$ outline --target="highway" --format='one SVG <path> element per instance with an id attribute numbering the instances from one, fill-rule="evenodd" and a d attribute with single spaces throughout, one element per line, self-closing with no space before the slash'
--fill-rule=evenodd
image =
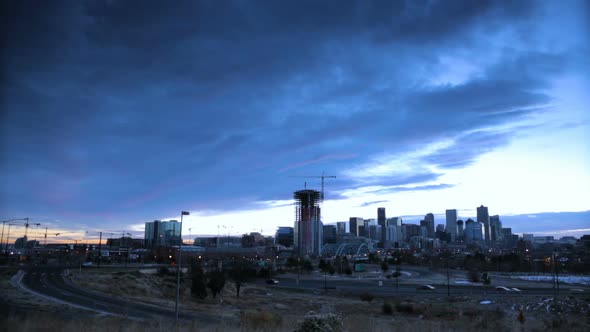
<path id="1" fill-rule="evenodd" d="M 140 320 L 148 318 L 151 319 L 161 317 L 175 319 L 175 311 L 154 305 L 132 301 L 102 293 L 85 290 L 77 287 L 64 279 L 62 268 L 55 268 L 45 267 L 43 268 L 31 268 L 24 270 L 24 273 L 19 281 L 19 285 L 26 290 L 42 297 L 78 308 L 88 310 L 107 315 L 120 316 Z M 191 312 L 189 313 L 181 311 L 179 318 L 185 320 L 198 320 L 205 323 L 217 323 L 218 319 L 208 315 Z"/>
<path id="2" fill-rule="evenodd" d="M 450 285 L 448 289 L 446 284 L 429 283 L 436 288 L 432 290 L 420 290 L 416 287 L 422 284 L 399 283 L 397 287 L 395 281 L 390 279 L 381 280 L 382 286 L 379 285 L 379 280 L 337 279 L 328 277 L 325 279 L 302 279 L 297 283 L 297 279 L 285 278 L 278 278 L 280 284 L 269 286 L 279 288 L 294 289 L 317 290 L 338 290 L 345 293 L 356 294 L 369 293 L 376 296 L 415 295 L 421 294 L 426 295 L 431 294 L 446 295 L 449 290 L 451 296 L 457 296 L 462 295 L 471 296 L 483 295 L 491 297 L 502 296 L 519 296 L 528 295 L 551 296 L 555 294 L 553 288 L 533 286 L 525 287 L 519 287 L 520 291 L 496 291 L 494 285 L 487 286 L 479 285 Z M 571 291 L 570 289 L 575 287 L 560 288 L 559 295 L 577 295 L 588 294 L 588 292 L 583 292 Z"/>

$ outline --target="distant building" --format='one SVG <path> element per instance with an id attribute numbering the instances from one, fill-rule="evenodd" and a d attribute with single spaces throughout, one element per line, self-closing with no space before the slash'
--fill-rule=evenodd
<path id="1" fill-rule="evenodd" d="M 522 235 L 523 241 L 531 242 L 532 243 L 534 238 L 534 234 L 523 233 L 523 237 Z"/>
<path id="2" fill-rule="evenodd" d="M 419 225 L 411 224 L 405 224 L 401 226 L 404 234 L 404 241 L 408 242 L 413 237 L 420 236 L 420 227 Z"/>
<path id="3" fill-rule="evenodd" d="M 294 230 L 294 244 L 296 248 L 296 253 L 301 256 L 309 255 L 312 256 L 321 256 L 323 226 L 322 228 L 320 207 L 321 193 L 315 190 L 306 189 L 294 192 L 295 206 L 295 210 L 296 216 Z"/>
<path id="4" fill-rule="evenodd" d="M 491 243 L 495 244 L 499 244 L 502 240 L 503 239 L 502 232 L 502 224 L 498 215 L 494 215 L 489 218 L 490 220 L 490 237 Z"/>
<path id="5" fill-rule="evenodd" d="M 399 248 L 401 243 L 403 240 L 402 227 L 400 226 L 396 226 L 392 225 L 387 227 L 387 241 L 392 244 L 390 245 L 395 248 Z"/>
<path id="6" fill-rule="evenodd" d="M 277 231 L 275 235 L 275 243 L 278 244 L 282 245 L 286 247 L 292 247 L 294 242 L 294 231 L 293 227 L 278 227 Z"/>
<path id="7" fill-rule="evenodd" d="M 336 226 L 337 228 L 337 235 L 342 235 L 346 234 L 346 222 L 337 222 Z"/>
<path id="8" fill-rule="evenodd" d="M 150 248 L 161 246 L 171 246 L 180 244 L 180 223 L 176 220 L 165 221 L 155 220 L 154 222 L 145 222 L 145 234 L 144 238 L 145 242 L 145 247 Z"/>
<path id="9" fill-rule="evenodd" d="M 359 228 L 362 226 L 364 226 L 364 222 L 363 218 L 357 217 L 350 217 L 349 220 L 349 232 L 354 235 L 357 236 L 362 236 L 359 232 Z"/>
<path id="10" fill-rule="evenodd" d="M 457 210 L 455 209 L 447 209 L 446 212 L 446 223 L 445 228 L 446 232 L 450 234 L 451 240 L 452 242 L 456 241 L 457 236 L 458 232 L 457 227 Z"/>
<path id="11" fill-rule="evenodd" d="M 258 247 L 265 246 L 265 237 L 261 234 L 257 232 L 251 232 L 250 234 L 246 234 L 242 235 L 242 239 L 241 243 L 242 247 L 246 248 L 253 247 Z"/>
<path id="12" fill-rule="evenodd" d="M 324 225 L 323 228 L 323 244 L 331 244 L 336 243 L 337 237 L 337 229 L 336 225 Z"/>
<path id="13" fill-rule="evenodd" d="M 434 215 L 431 213 L 427 213 L 429 214 L 426 214 L 423 221 L 424 221 L 424 226 L 426 227 L 428 236 L 426 237 L 430 238 L 434 238 L 435 228 L 435 224 Z M 421 225 L 422 227 L 422 222 Z"/>
<path id="14" fill-rule="evenodd" d="M 481 223 L 483 224 L 484 232 L 484 237 L 486 244 L 490 244 L 491 237 L 490 236 L 490 220 L 488 210 L 488 208 L 482 205 L 479 207 L 477 207 L 477 222 Z"/>
<path id="15" fill-rule="evenodd" d="M 377 213 L 378 216 L 377 219 L 378 226 L 380 227 L 379 231 L 380 235 L 379 242 L 380 240 L 380 247 L 384 248 L 386 241 L 386 211 L 385 207 L 379 207 Z"/>
<path id="16" fill-rule="evenodd" d="M 482 242 L 483 240 L 482 229 L 483 231 L 483 224 L 479 222 L 473 221 L 472 219 L 468 219 L 465 224 L 465 229 L 464 231 L 466 243 Z"/>
<path id="17" fill-rule="evenodd" d="M 457 223 L 457 235 L 458 239 L 464 240 L 464 224 L 463 220 L 458 220 Z"/>
<path id="18" fill-rule="evenodd" d="M 367 219 L 364 219 L 363 222 L 363 227 L 359 232 L 360 236 L 365 236 L 363 237 L 369 238 L 370 236 L 370 232 L 371 220 Z"/>
<path id="19" fill-rule="evenodd" d="M 379 225 L 370 225 L 369 228 L 369 238 L 370 238 L 375 241 L 380 242 L 382 238 L 381 230 L 381 226 Z"/>

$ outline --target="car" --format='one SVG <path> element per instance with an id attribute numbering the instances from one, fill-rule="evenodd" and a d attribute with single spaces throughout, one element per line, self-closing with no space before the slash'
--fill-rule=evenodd
<path id="1" fill-rule="evenodd" d="M 518 288 L 511 288 L 511 291 L 517 292 L 521 292 L 522 291 Z"/>
<path id="2" fill-rule="evenodd" d="M 419 285 L 418 287 L 417 285 L 417 290 L 434 290 L 435 288 L 434 286 L 430 285 Z"/>
<path id="3" fill-rule="evenodd" d="M 501 292 L 508 292 L 513 291 L 509 288 L 504 286 L 499 286 L 495 287 L 495 290 Z"/>
<path id="4" fill-rule="evenodd" d="M 86 266 L 91 266 L 94 264 L 91 262 L 85 262 L 81 265 Z"/>
<path id="5" fill-rule="evenodd" d="M 268 279 L 267 278 L 266 283 L 271 285 L 276 284 L 280 283 L 279 282 L 278 280 L 274 279 Z"/>

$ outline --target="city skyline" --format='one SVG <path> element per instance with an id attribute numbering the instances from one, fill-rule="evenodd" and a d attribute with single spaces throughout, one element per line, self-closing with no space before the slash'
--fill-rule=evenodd
<path id="1" fill-rule="evenodd" d="M 305 2 L 204 4 L 196 1 L 160 2 L 64 2 L 4 1 L 0 5 L 3 24 L 0 93 L 0 220 L 28 217 L 55 233 L 113 231 L 140 234 L 146 221 L 180 219 L 180 211 L 192 212 L 185 218 L 182 233 L 218 234 L 220 224 L 235 233 L 258 231 L 272 235 L 278 226 L 294 226 L 293 191 L 308 188 L 320 190 L 320 179 L 296 176 L 336 176 L 325 180 L 325 200 L 321 207 L 323 223 L 333 223 L 353 217 L 377 218 L 377 207 L 386 207 L 388 217 L 435 215 L 435 224 L 443 224 L 446 209 L 457 209 L 458 218 L 476 217 L 475 208 L 483 204 L 502 219 L 521 214 L 509 227 L 523 232 L 580 235 L 588 232 L 590 223 L 590 103 L 589 4 L 584 1 L 524 1 L 513 4 L 479 1 L 432 2 L 423 6 L 410 2 Z M 528 214 L 554 218 L 531 223 Z"/>

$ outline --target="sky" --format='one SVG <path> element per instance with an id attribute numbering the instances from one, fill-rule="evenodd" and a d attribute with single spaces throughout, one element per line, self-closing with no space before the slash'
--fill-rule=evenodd
<path id="1" fill-rule="evenodd" d="M 192 213 L 184 218 L 183 234 L 238 234 L 255 231 L 273 235 L 277 227 L 294 225 L 293 192 L 304 188 L 320 189 L 320 174 L 337 177 L 325 179 L 324 224 L 355 217 L 376 218 L 377 207 L 386 207 L 388 216 L 419 216 L 431 212 L 440 217 L 446 209 L 458 209 L 460 217 L 474 216 L 476 206 L 487 205 L 491 215 L 512 216 L 509 226 L 516 232 L 577 235 L 590 233 L 590 13 L 588 1 L 242 1 L 8 1 L 1 1 L 0 102 L 0 219 L 30 218 L 34 231 L 89 238 L 97 237 L 98 232 L 143 234 L 145 221 L 179 219 L 182 210 Z M 529 216 L 542 214 L 553 222 L 536 222 Z M 23 231 L 22 225 L 12 225 L 13 232 Z"/>

